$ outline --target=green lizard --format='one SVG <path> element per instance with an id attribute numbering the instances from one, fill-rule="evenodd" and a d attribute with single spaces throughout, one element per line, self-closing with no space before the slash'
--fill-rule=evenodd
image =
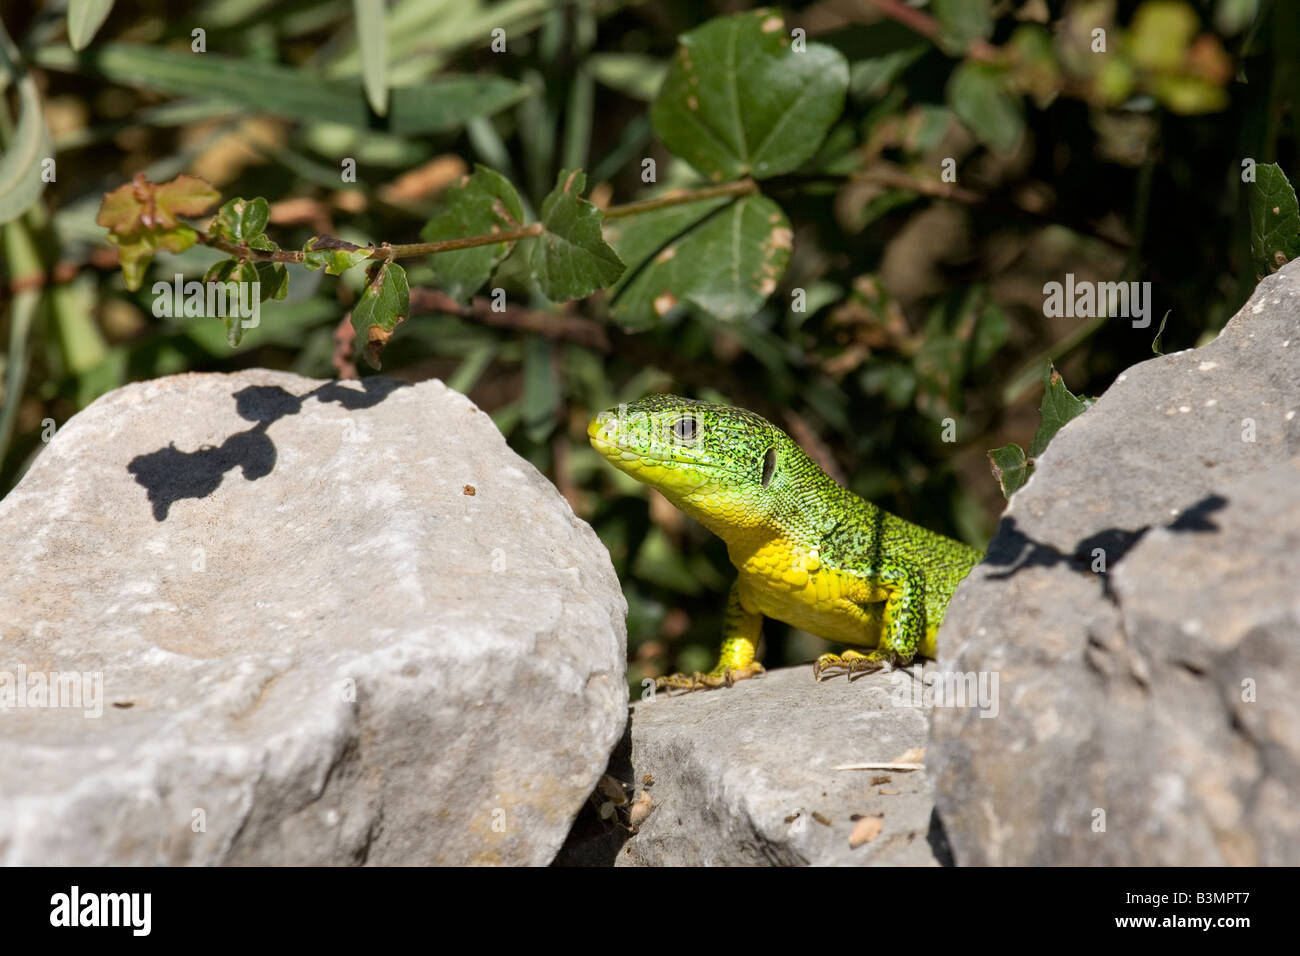
<path id="1" fill-rule="evenodd" d="M 814 665 L 814 675 L 866 672 L 911 661 L 915 655 L 935 657 L 935 637 L 956 586 L 983 556 L 980 551 L 889 514 L 837 484 L 780 429 L 751 411 L 669 395 L 653 395 L 600 413 L 587 427 L 591 444 L 616 467 L 652 487 L 724 540 L 739 575 L 729 593 L 719 662 L 709 673 L 679 674 L 658 678 L 660 688 L 692 690 L 723 686 L 764 672 L 755 658 L 763 616 L 786 622 L 824 638 L 875 649 L 822 655 Z"/>

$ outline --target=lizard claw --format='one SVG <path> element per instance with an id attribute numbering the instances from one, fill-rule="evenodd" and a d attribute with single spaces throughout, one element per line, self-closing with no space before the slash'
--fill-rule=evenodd
<path id="1" fill-rule="evenodd" d="M 757 661 L 742 667 L 718 667 L 707 673 L 695 672 L 691 674 L 677 673 L 656 678 L 656 690 L 665 690 L 668 696 L 675 696 L 692 691 L 730 687 L 737 681 L 761 675 L 766 671 Z"/>
<path id="2" fill-rule="evenodd" d="M 847 649 L 843 654 L 839 655 L 831 653 L 823 654 L 813 663 L 813 678 L 820 682 L 823 676 L 832 677 L 842 673 L 847 674 L 850 682 L 856 679 L 855 675 L 859 676 L 884 669 L 891 669 L 892 662 L 888 653 L 878 650 L 865 654 Z"/>

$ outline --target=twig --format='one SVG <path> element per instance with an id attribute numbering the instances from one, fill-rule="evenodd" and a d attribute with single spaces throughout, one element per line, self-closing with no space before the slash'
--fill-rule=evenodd
<path id="1" fill-rule="evenodd" d="M 674 190 L 657 197 L 608 208 L 603 214 L 606 219 L 626 217 L 686 203 L 702 201 L 723 196 L 738 196 L 758 193 L 758 186 L 751 178 L 745 178 L 716 186 L 693 190 Z"/>
<path id="2" fill-rule="evenodd" d="M 874 762 L 868 763 L 838 765 L 832 768 L 835 771 L 868 770 L 907 772 L 923 770 L 925 765 L 921 763 L 907 763 Z"/>
<path id="3" fill-rule="evenodd" d="M 534 223 L 517 229 L 461 238 L 402 244 L 384 243 L 369 250 L 367 258 L 385 260 L 416 257 L 534 238 L 546 232 L 542 223 Z M 758 186 L 753 180 L 747 178 L 696 190 L 676 190 L 655 198 L 612 207 L 604 212 L 604 218 L 621 218 L 668 207 L 725 196 L 737 196 L 758 193 Z M 306 254 L 300 250 L 283 250 L 271 251 L 254 249 L 241 242 L 233 242 L 196 230 L 198 242 L 244 260 L 284 263 L 303 263 Z"/>

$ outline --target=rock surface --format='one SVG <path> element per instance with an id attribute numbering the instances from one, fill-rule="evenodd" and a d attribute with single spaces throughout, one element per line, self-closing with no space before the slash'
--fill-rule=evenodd
<path id="1" fill-rule="evenodd" d="M 0 864 L 545 864 L 551 860 L 621 735 L 626 715 L 624 599 L 605 548 L 544 477 L 510 450 L 488 416 L 436 380 L 412 386 L 381 378 L 333 384 L 259 370 L 231 375 L 185 375 L 127 386 L 98 400 L 67 423 L 0 507 Z M 57 707 L 43 706 L 38 686 L 53 673 L 87 675 L 65 685 Z"/>
<path id="2" fill-rule="evenodd" d="M 984 563 L 961 585 L 948 612 L 940 644 L 942 669 L 997 672 L 1002 693 L 999 720 L 982 720 L 964 709 L 936 709 L 931 744 L 937 806 L 957 864 L 1040 864 L 1171 865 L 1300 863 L 1300 713 L 1295 692 L 1300 675 L 1300 261 L 1267 278 L 1217 339 L 1203 347 L 1157 358 L 1128 369 L 1091 409 L 1058 432 L 1028 483 L 1012 499 Z"/>
<path id="3" fill-rule="evenodd" d="M 815 684 L 809 665 L 776 670 L 728 688 L 636 703 L 624 741 L 611 762 L 610 775 L 648 795 L 652 809 L 633 837 L 614 824 L 586 813 L 556 861 L 572 865 L 933 865 L 937 861 L 931 833 L 932 791 L 925 771 L 835 770 L 841 765 L 898 761 L 911 748 L 924 748 L 928 721 L 925 697 L 915 694 L 915 678 L 906 671 L 862 676 L 851 684 L 842 677 Z M 869 841 L 850 847 L 856 816 L 879 817 L 880 831 Z"/>

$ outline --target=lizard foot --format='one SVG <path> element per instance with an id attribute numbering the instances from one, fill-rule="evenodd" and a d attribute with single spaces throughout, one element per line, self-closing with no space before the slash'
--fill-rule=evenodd
<path id="1" fill-rule="evenodd" d="M 669 696 L 676 696 L 680 693 L 731 686 L 737 681 L 761 675 L 765 672 L 763 666 L 756 661 L 742 667 L 717 667 L 707 673 L 696 672 L 692 674 L 677 673 L 656 678 L 656 690 L 665 690 Z"/>
<path id="2" fill-rule="evenodd" d="M 874 672 L 887 667 L 891 664 L 890 656 L 885 652 L 878 650 L 865 654 L 852 650 L 846 650 L 840 655 L 829 653 L 821 655 L 813 664 L 813 675 L 815 680 L 820 681 L 823 676 L 836 676 L 841 673 L 847 674 L 850 681 L 854 680 L 855 676 Z"/>

